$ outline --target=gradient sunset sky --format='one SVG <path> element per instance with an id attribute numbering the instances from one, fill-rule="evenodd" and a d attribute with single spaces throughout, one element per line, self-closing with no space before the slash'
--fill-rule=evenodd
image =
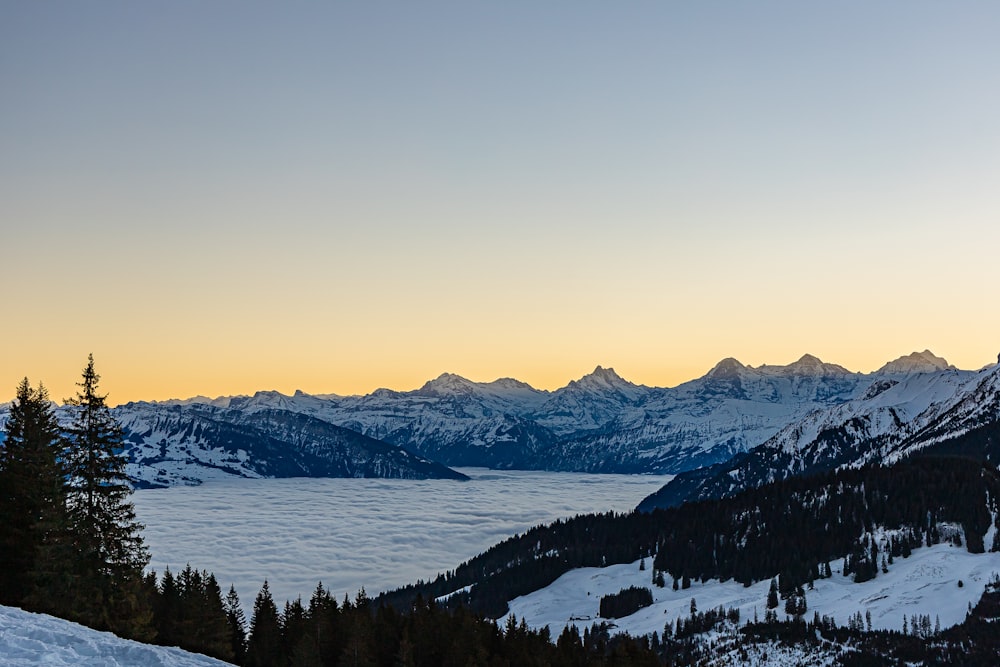
<path id="1" fill-rule="evenodd" d="M 91 351 L 111 401 L 248 393 L 263 389 L 349 394 L 385 387 L 410 390 L 447 370 L 483 382 L 508 375 L 551 390 L 602 365 L 637 383 L 667 387 L 701 375 L 727 355 L 751 364 L 792 362 L 805 352 L 865 372 L 901 355 L 928 348 L 962 368 L 979 368 L 1000 353 L 1000 2 L 280 2 L 8 2 L 0 3 L 0 400 L 9 400 L 20 377 L 44 381 L 57 401 L 70 396 Z"/>

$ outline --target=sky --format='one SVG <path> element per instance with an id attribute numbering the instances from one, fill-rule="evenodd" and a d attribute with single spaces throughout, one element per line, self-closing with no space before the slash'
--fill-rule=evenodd
<path id="1" fill-rule="evenodd" d="M 806 352 L 861 372 L 925 347 L 966 369 L 991 363 L 1000 349 L 1000 309 L 996 308 L 1000 238 L 1000 6 L 994 2 L 433 2 L 0 2 L 0 400 L 9 399 L 22 376 L 45 383 L 56 400 L 71 396 L 90 352 L 111 402 L 273 391 L 354 394 L 382 387 L 410 390 L 447 371 L 482 382 L 509 376 L 552 390 L 603 365 L 636 383 L 669 387 L 703 374 L 725 356 L 753 365 L 790 363 Z"/>

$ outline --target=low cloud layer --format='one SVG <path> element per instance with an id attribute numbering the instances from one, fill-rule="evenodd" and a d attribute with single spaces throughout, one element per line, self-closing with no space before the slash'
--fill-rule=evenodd
<path id="1" fill-rule="evenodd" d="M 363 586 L 370 595 L 435 575 L 456 566 L 510 535 L 556 519 L 594 511 L 627 511 L 670 478 L 659 476 L 635 476 L 462 469 L 473 481 L 354 479 L 284 479 L 219 481 L 200 486 L 138 491 L 133 495 L 138 516 L 145 525 L 144 537 L 152 553 L 151 567 L 161 574 L 167 566 L 176 573 L 187 564 L 214 572 L 224 592 L 234 584 L 248 613 L 265 577 L 279 606 L 301 595 L 306 602 L 319 580 L 340 599 L 346 593 L 352 597 Z"/>

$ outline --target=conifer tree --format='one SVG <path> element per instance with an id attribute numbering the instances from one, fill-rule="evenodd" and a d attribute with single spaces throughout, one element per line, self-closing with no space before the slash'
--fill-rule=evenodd
<path id="1" fill-rule="evenodd" d="M 64 471 L 61 464 L 62 438 L 47 391 L 41 383 L 32 390 L 27 377 L 16 388 L 16 396 L 9 413 L 4 444 L 0 451 L 0 569 L 0 603 L 21 606 L 33 591 L 33 582 L 50 571 L 61 569 L 54 562 L 58 553 L 57 545 L 66 544 L 65 489 Z M 26 606 L 36 610 L 49 611 L 49 607 L 40 601 Z"/>
<path id="2" fill-rule="evenodd" d="M 154 606 L 154 619 L 158 643 L 169 646 L 176 646 L 180 644 L 182 632 L 179 626 L 181 621 L 182 613 L 182 605 L 181 594 L 177 582 L 168 566 L 160 580 Z"/>
<path id="3" fill-rule="evenodd" d="M 228 613 L 222 596 L 220 587 L 213 573 L 202 571 L 202 578 L 203 585 L 202 592 L 202 612 L 204 620 L 200 632 L 204 647 L 203 654 L 229 661 L 235 659 L 231 639 L 231 631 L 228 618 Z"/>
<path id="4" fill-rule="evenodd" d="M 245 615 L 235 588 L 231 585 L 230 590 L 225 598 L 224 605 L 229 627 L 230 646 L 233 654 L 233 660 L 235 664 L 244 664 L 246 649 L 246 634 L 247 628 Z"/>
<path id="5" fill-rule="evenodd" d="M 249 667 L 272 667 L 280 664 L 282 644 L 282 634 L 277 607 L 270 592 L 269 586 L 266 579 L 255 600 L 251 622 L 250 633 L 248 638 L 245 664 Z"/>
<path id="6" fill-rule="evenodd" d="M 72 617 L 96 628 L 109 630 L 137 639 L 150 639 L 152 612 L 141 585 L 143 569 L 150 559 L 141 536 L 142 525 L 137 522 L 133 506 L 129 499 L 131 488 L 125 469 L 122 429 L 106 404 L 106 396 L 98 393 L 99 376 L 94 369 L 93 355 L 89 355 L 76 397 L 66 400 L 66 404 L 75 407 L 74 419 L 67 433 L 69 440 L 67 455 L 69 485 L 67 503 L 69 522 L 77 547 L 77 584 Z"/>
<path id="7" fill-rule="evenodd" d="M 769 589 L 766 602 L 766 609 L 776 609 L 778 606 L 778 587 L 777 580 L 772 578 Z"/>

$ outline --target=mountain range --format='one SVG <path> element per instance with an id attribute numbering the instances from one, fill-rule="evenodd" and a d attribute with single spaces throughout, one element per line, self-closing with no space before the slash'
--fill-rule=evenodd
<path id="1" fill-rule="evenodd" d="M 728 497 L 747 489 L 796 476 L 808 475 L 844 467 L 856 467 L 867 464 L 890 464 L 918 453 L 926 455 L 961 455 L 994 462 L 1000 457 L 1000 368 L 1000 364 L 987 367 L 978 372 L 962 371 L 949 367 L 933 372 L 914 373 L 900 372 L 898 365 L 872 382 L 860 396 L 835 406 L 814 412 L 788 425 L 763 443 L 726 461 L 682 473 L 639 505 L 639 509 L 647 511 L 657 507 L 671 507 L 691 500 Z"/>
<path id="2" fill-rule="evenodd" d="M 143 487 L 188 484 L 225 476 L 326 476 L 461 477 L 446 466 L 616 473 L 679 474 L 659 503 L 671 504 L 692 497 L 723 494 L 721 481 L 707 483 L 708 477 L 724 474 L 735 490 L 765 478 L 841 465 L 858 458 L 853 450 L 863 442 L 867 457 L 904 455 L 921 428 L 937 428 L 938 439 L 987 410 L 975 396 L 959 407 L 977 373 L 959 370 L 927 350 L 890 361 L 874 373 L 856 373 L 808 354 L 788 365 L 747 366 L 732 358 L 723 359 L 702 377 L 670 388 L 647 387 L 627 381 L 610 368 L 601 368 L 552 392 L 509 378 L 479 383 L 447 372 L 412 391 L 377 390 L 361 397 L 261 391 L 253 395 L 128 403 L 113 409 L 126 432 L 129 471 Z M 947 408 L 966 411 L 938 423 Z M 0 405 L 0 423 L 7 411 Z"/>

